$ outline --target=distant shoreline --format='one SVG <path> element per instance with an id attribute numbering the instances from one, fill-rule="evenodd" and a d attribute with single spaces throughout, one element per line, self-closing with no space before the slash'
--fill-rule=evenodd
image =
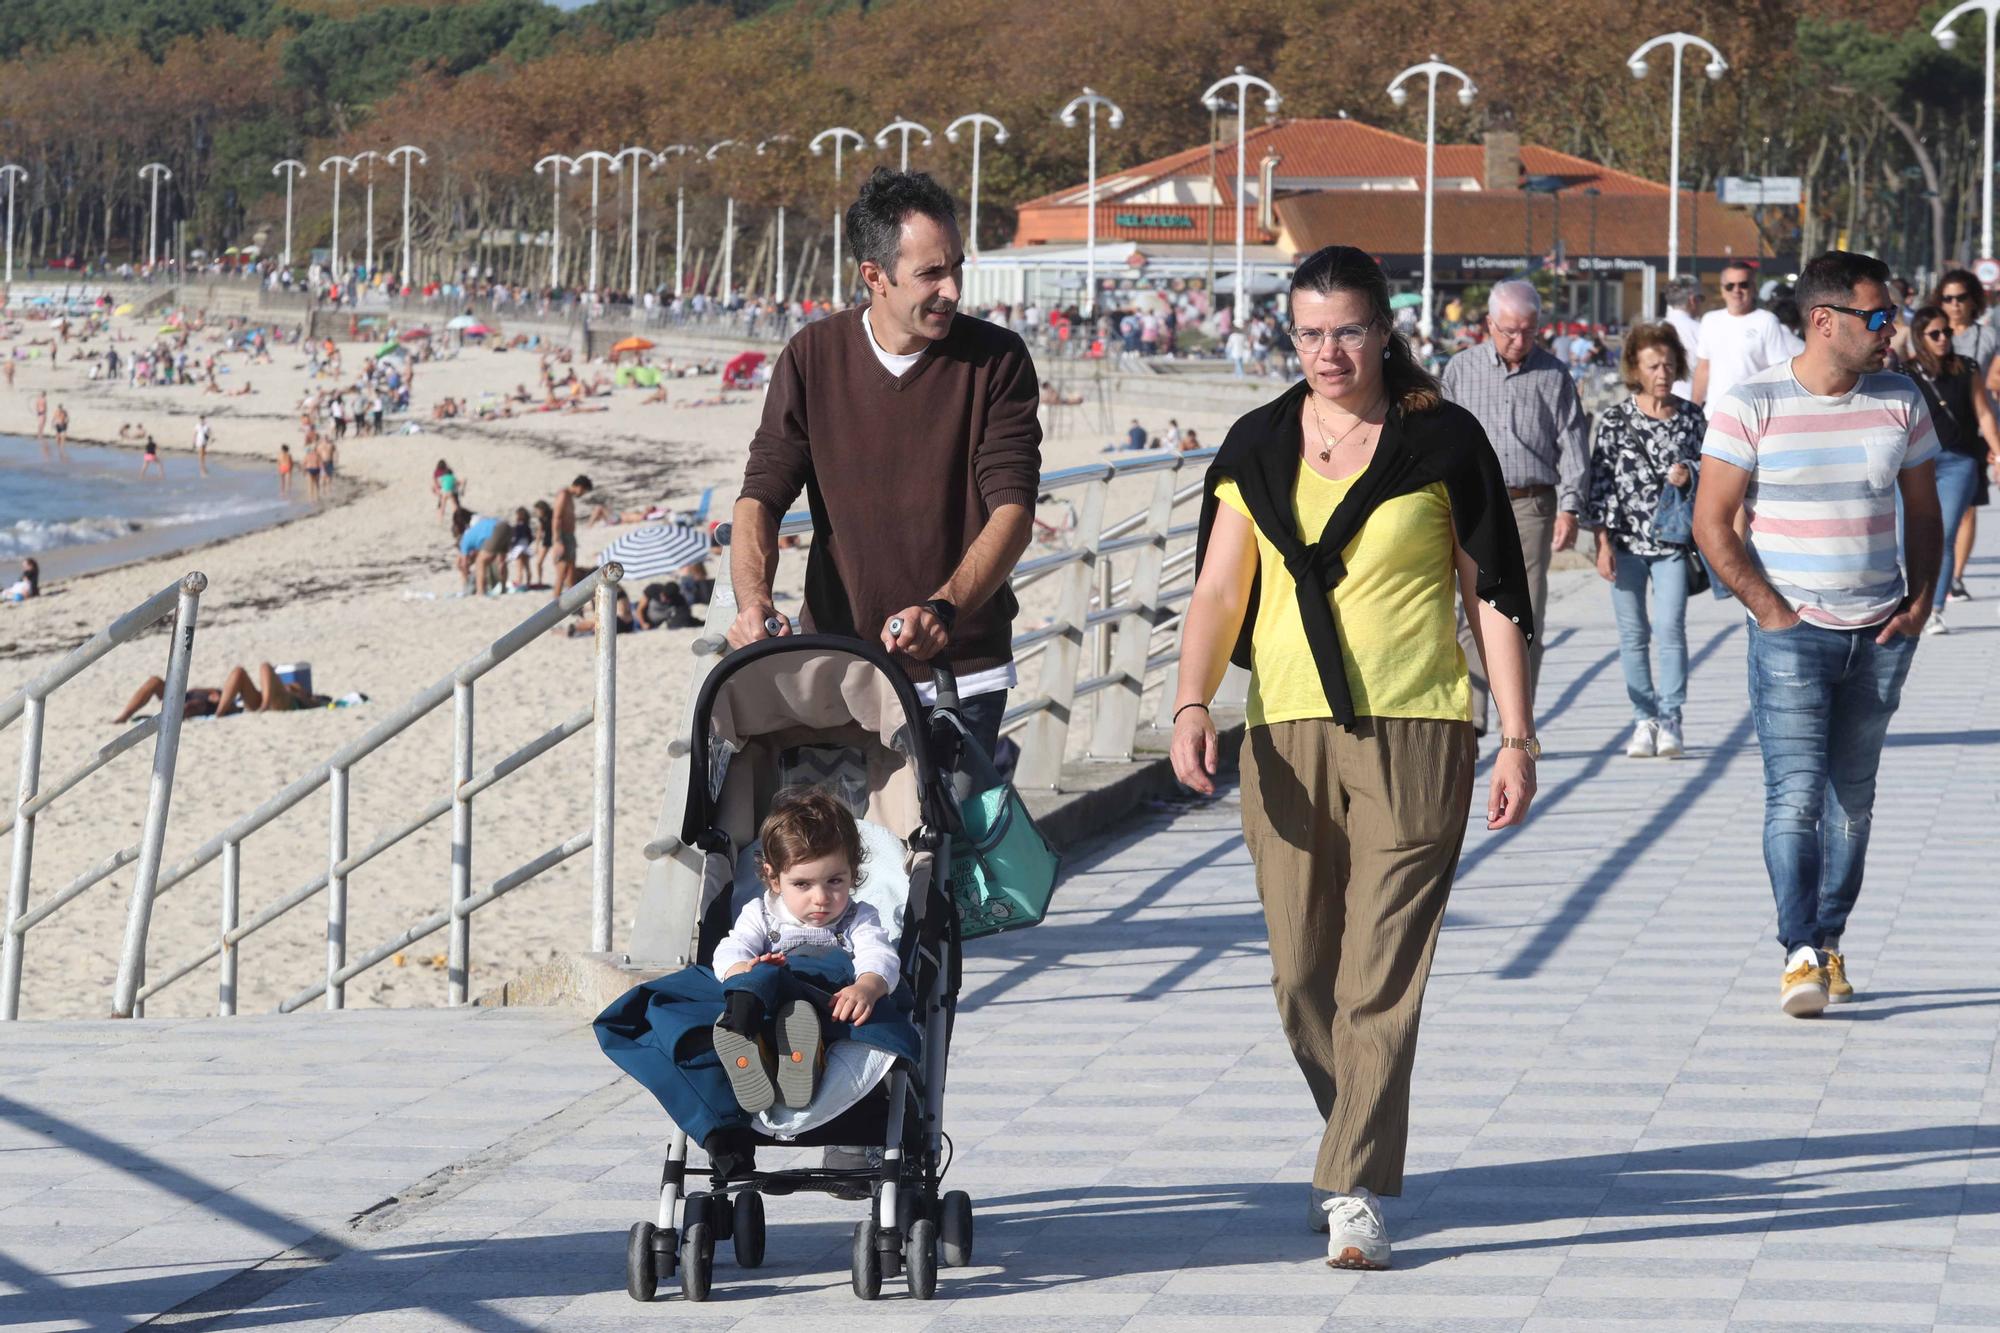
<path id="1" fill-rule="evenodd" d="M 373 487 L 373 483 L 343 476 L 337 497 L 316 507 L 296 501 L 290 506 L 162 525 L 139 520 L 139 530 L 106 540 L 54 547 L 30 554 L 39 562 L 44 587 L 91 578 L 146 561 L 191 554 L 249 534 L 283 526 L 346 504 Z M 211 451 L 208 460 L 211 472 L 223 471 L 251 478 L 260 470 L 243 455 Z M 85 438 L 71 435 L 69 447 L 85 446 L 141 455 L 143 446 L 130 440 Z M 160 450 L 166 466 L 196 467 L 192 448 L 167 449 Z M 294 474 L 295 492 L 304 493 L 306 485 L 302 467 Z M 11 554 L 0 556 L 0 568 L 16 564 L 21 557 Z M 275 488 L 275 463 L 267 465 Z M 33 435 L 15 435 L 33 444 Z"/>

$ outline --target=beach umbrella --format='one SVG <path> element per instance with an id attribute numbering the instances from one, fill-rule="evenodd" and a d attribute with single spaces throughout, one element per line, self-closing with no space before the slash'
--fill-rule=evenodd
<path id="1" fill-rule="evenodd" d="M 392 355 L 401 354 L 404 350 L 398 342 L 391 341 L 383 344 L 374 351 L 374 358 L 381 359 Z"/>
<path id="2" fill-rule="evenodd" d="M 599 564 L 616 561 L 623 566 L 626 579 L 634 583 L 648 579 L 673 576 L 684 566 L 706 558 L 709 548 L 708 534 L 693 526 L 680 524 L 654 524 L 638 528 L 610 543 L 599 556 Z"/>
<path id="3" fill-rule="evenodd" d="M 482 324 L 474 324 L 459 330 L 465 337 L 481 337 L 491 334 L 494 330 Z"/>
<path id="4" fill-rule="evenodd" d="M 638 352 L 651 349 L 656 345 L 651 341 L 639 336 L 631 336 L 621 340 L 613 345 L 611 350 L 614 355 L 630 352 Z"/>
<path id="5" fill-rule="evenodd" d="M 461 314 L 450 319 L 445 326 L 449 329 L 456 331 L 472 328 L 478 324 L 478 319 L 468 314 Z"/>
<path id="6" fill-rule="evenodd" d="M 400 335 L 401 341 L 416 341 L 431 338 L 431 332 L 426 328 L 418 327 L 403 331 Z"/>
<path id="7" fill-rule="evenodd" d="M 660 374 L 655 368 L 646 366 L 631 368 L 633 381 L 641 387 L 654 388 L 660 384 Z"/>
<path id="8" fill-rule="evenodd" d="M 113 312 L 114 315 L 123 315 L 130 314 L 134 309 L 134 305 L 129 302 L 118 305 Z"/>

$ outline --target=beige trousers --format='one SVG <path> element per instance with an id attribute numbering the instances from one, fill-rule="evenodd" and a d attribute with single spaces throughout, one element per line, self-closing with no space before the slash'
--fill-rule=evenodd
<path id="1" fill-rule="evenodd" d="M 1313 1177 L 1318 1188 L 1345 1193 L 1360 1185 L 1382 1195 L 1400 1194 L 1408 1132 L 1408 1103 L 1422 997 L 1469 815 L 1476 750 L 1471 726 L 1463 722 L 1363 717 L 1350 732 L 1323 718 L 1249 728 L 1241 757 L 1243 823 L 1268 929 L 1276 1000 L 1283 1029 L 1326 1125 Z"/>
<path id="2" fill-rule="evenodd" d="M 1528 579 L 1534 632 L 1529 644 L 1530 704 L 1532 710 L 1543 654 L 1543 641 L 1546 625 L 1545 612 L 1557 501 L 1553 492 L 1511 499 Z M 1472 637 L 1461 600 L 1458 606 L 1458 639 L 1467 662 L 1470 680 L 1470 715 L 1474 726 L 1482 735 L 1488 728 L 1490 690 L 1482 660 Z"/>

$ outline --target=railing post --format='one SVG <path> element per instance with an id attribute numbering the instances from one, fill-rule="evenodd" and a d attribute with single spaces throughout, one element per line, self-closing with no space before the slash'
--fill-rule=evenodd
<path id="1" fill-rule="evenodd" d="M 348 854 L 349 769 L 335 766 L 329 772 L 330 809 L 329 820 L 326 949 L 326 1006 L 330 1011 L 344 1008 L 344 984 L 337 982 L 338 972 L 345 966 L 347 929 L 347 876 L 337 870 Z"/>
<path id="2" fill-rule="evenodd" d="M 1087 484 L 1075 534 L 1075 545 L 1084 555 L 1060 570 L 1061 588 L 1055 617 L 1063 632 L 1049 641 L 1042 657 L 1038 691 L 1048 705 L 1029 717 L 1020 736 L 1021 756 L 1017 764 L 1016 785 L 1024 789 L 1056 790 L 1064 761 L 1078 674 L 1085 659 L 1084 627 L 1087 623 L 1110 476 L 1108 468 L 1104 476 Z"/>
<path id="3" fill-rule="evenodd" d="M 472 806 L 463 789 L 473 776 L 474 686 L 462 679 L 454 684 L 454 747 L 452 799 L 452 852 L 450 900 L 453 910 L 471 896 Z M 465 1004 L 468 998 L 470 917 L 454 915 L 449 927 L 448 1004 L 455 1006 Z"/>
<path id="4" fill-rule="evenodd" d="M 1101 618 L 1094 633 L 1094 660 L 1092 670 L 1096 676 L 1110 673 L 1114 648 L 1115 622 Z M 1113 606 L 1115 579 L 1112 559 L 1107 557 L 1100 560 L 1097 566 L 1095 607 L 1101 612 Z"/>
<path id="5" fill-rule="evenodd" d="M 31 694 L 25 703 L 19 780 L 13 837 L 11 872 L 3 937 L 0 937 L 0 1022 L 17 1020 L 25 937 L 14 932 L 14 923 L 27 912 L 36 816 L 24 813 L 24 807 L 37 795 L 46 703 L 45 699 Z"/>
<path id="6" fill-rule="evenodd" d="M 241 847 L 237 841 L 226 841 L 222 851 L 222 898 L 218 938 L 219 956 L 218 1016 L 233 1016 L 237 1013 L 238 993 L 238 946 L 230 942 L 228 937 L 240 922 L 240 869 Z"/>
<path id="7" fill-rule="evenodd" d="M 1116 673 L 1120 678 L 1099 692 L 1095 701 L 1093 731 L 1088 753 L 1094 758 L 1130 760 L 1139 719 L 1166 552 L 1167 532 L 1171 528 L 1178 469 L 1158 473 L 1145 529 L 1150 541 L 1138 549 L 1127 600 L 1136 610 L 1128 620 L 1121 622 L 1111 663 L 1106 668 L 1107 673 Z"/>
<path id="8" fill-rule="evenodd" d="M 612 942 L 614 899 L 614 833 L 616 734 L 616 631 L 615 604 L 623 568 L 614 562 L 603 566 L 595 593 L 596 629 L 596 690 L 594 702 L 594 780 L 591 951 L 609 952 Z"/>
<path id="9" fill-rule="evenodd" d="M 182 578 L 171 635 L 146 813 L 113 1006 L 113 1016 L 132 1017 L 144 971 L 144 959 L 155 890 L 159 874 L 172 791 L 200 595 L 207 587 L 206 575 L 195 571 Z"/>

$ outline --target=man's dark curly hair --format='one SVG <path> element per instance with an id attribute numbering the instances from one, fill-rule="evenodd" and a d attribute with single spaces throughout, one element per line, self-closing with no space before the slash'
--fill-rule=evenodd
<path id="1" fill-rule="evenodd" d="M 847 239 L 856 262 L 873 261 L 893 285 L 897 280 L 901 225 L 911 213 L 926 215 L 942 225 L 955 225 L 955 208 L 950 195 L 925 172 L 895 172 L 879 166 L 863 185 L 855 202 L 847 210 L 845 224 Z"/>

